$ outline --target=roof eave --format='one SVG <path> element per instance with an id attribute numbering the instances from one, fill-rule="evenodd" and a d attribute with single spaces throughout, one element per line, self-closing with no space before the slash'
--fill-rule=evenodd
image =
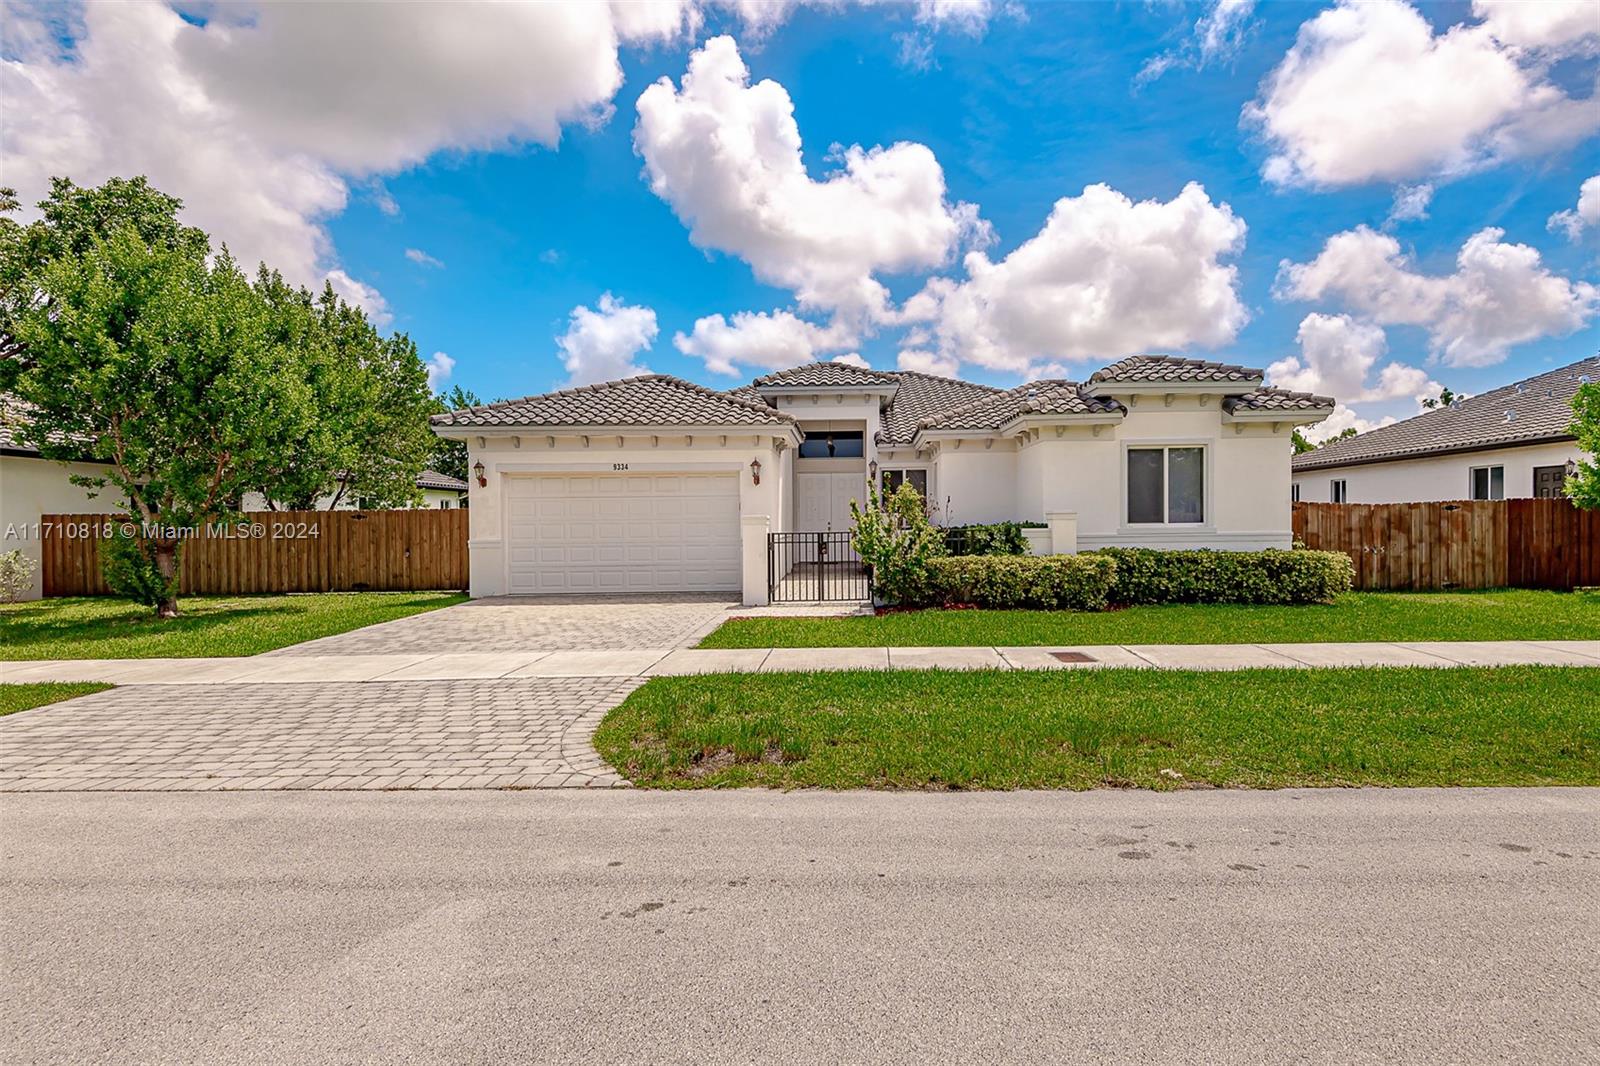
<path id="1" fill-rule="evenodd" d="M 1510 449 L 1571 441 L 1575 442 L 1577 438 L 1569 433 L 1485 442 L 1455 446 L 1342 459 L 1338 458 L 1315 460 L 1316 452 L 1310 452 L 1292 462 L 1292 472 L 1301 472 L 1380 464 L 1461 454 Z M 1302 458 L 1307 458 L 1306 462 L 1298 462 Z"/>
<path id="2" fill-rule="evenodd" d="M 1214 395 L 1241 395 L 1262 388 L 1264 377 L 1254 377 L 1240 380 L 1178 381 L 1131 381 L 1108 379 L 1086 382 L 1083 388 L 1084 393 L 1095 396 L 1181 394 Z"/>
<path id="3" fill-rule="evenodd" d="M 1222 411 L 1222 424 L 1237 423 L 1286 423 L 1296 425 L 1307 425 L 1322 421 L 1333 414 L 1334 408 L 1330 406 L 1325 408 L 1299 409 L 1229 411 Z"/>
<path id="4" fill-rule="evenodd" d="M 695 424 L 673 423 L 613 425 L 519 424 L 433 426 L 435 434 L 448 439 L 465 440 L 475 437 L 539 436 L 675 435 L 784 436 L 797 444 L 803 437 L 798 425 L 791 421 L 768 424 Z"/>
<path id="5" fill-rule="evenodd" d="M 1022 429 L 1045 428 L 1056 426 L 1091 425 L 1116 425 L 1124 421 L 1127 414 L 1123 411 L 1108 412 L 1060 413 L 1055 414 L 1025 413 L 1014 417 L 1001 425 L 997 431 L 1003 435 L 1010 435 Z"/>

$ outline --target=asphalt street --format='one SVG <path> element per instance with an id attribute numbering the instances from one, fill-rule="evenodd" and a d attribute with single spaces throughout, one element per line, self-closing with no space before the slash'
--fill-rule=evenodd
<path id="1" fill-rule="evenodd" d="M 1600 1061 L 1600 788 L 1057 794 L 595 793 L 49 794 L 0 798 L 0 934 L 6 994 L 0 997 L 0 1062 L 433 1062 L 1321 1062 Z"/>

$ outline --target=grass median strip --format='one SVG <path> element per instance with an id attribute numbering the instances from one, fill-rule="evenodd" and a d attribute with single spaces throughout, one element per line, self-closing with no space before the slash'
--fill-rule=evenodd
<path id="1" fill-rule="evenodd" d="M 1398 641 L 1600 639 L 1600 593 L 1524 590 L 1453 593 L 1348 593 L 1332 604 L 1295 606 L 1203 605 L 1144 606 L 1104 612 L 1004 610 L 933 610 L 838 618 L 790 617 L 733 619 L 702 640 L 701 648 L 932 646 L 980 646 Z"/>
<path id="2" fill-rule="evenodd" d="M 179 619 L 159 620 L 150 609 L 116 598 L 64 598 L 0 605 L 0 660 L 241 656 L 251 655 L 463 602 L 466 596 L 451 592 L 362 592 L 259 596 L 188 596 L 181 598 Z"/>
<path id="3" fill-rule="evenodd" d="M 69 683 L 55 682 L 0 684 L 0 717 L 104 690 L 113 687 L 107 684 L 77 682 Z"/>
<path id="4" fill-rule="evenodd" d="M 1512 667 L 1507 668 L 1258 670 L 1222 673 L 1130 670 L 975 672 L 845 672 L 654 678 L 608 714 L 593 741 L 603 756 L 637 785 L 656 788 L 777 787 L 932 789 L 1045 789 L 1222 787 L 1600 785 L 1600 671 L 1582 668 Z"/>

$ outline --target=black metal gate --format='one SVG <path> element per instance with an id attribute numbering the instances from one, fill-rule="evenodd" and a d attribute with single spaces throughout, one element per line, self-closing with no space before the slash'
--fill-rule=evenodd
<path id="1" fill-rule="evenodd" d="M 768 584 L 770 601 L 775 603 L 837 601 L 858 602 L 869 599 L 869 583 L 865 569 L 852 544 L 850 532 L 786 532 L 768 534 Z"/>

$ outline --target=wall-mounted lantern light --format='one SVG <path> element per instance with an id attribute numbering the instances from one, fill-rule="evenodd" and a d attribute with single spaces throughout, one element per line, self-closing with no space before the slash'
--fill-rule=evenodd
<path id="1" fill-rule="evenodd" d="M 871 460 L 868 465 L 869 480 L 875 483 L 878 475 L 879 466 L 876 460 Z"/>
<path id="2" fill-rule="evenodd" d="M 485 474 L 486 469 L 481 460 L 474 464 L 473 468 L 473 472 L 480 487 L 485 487 L 487 483 Z"/>
<path id="3" fill-rule="evenodd" d="M 753 484 L 760 485 L 761 462 L 757 459 L 753 459 L 750 465 L 753 480 Z"/>
<path id="4" fill-rule="evenodd" d="M 1569 458 L 1564 465 L 1564 472 L 1566 477 L 1570 478 L 1575 476 L 1577 469 L 1577 465 L 1575 460 Z"/>

